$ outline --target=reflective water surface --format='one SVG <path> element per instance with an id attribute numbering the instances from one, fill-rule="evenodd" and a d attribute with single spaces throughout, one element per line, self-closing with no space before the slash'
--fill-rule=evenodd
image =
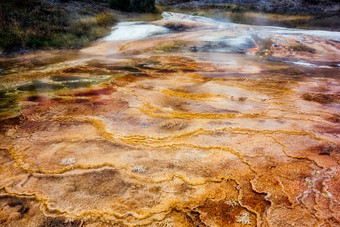
<path id="1" fill-rule="evenodd" d="M 120 23 L 109 36 L 87 48 L 80 50 L 43 51 L 0 61 L 0 225 L 19 226 L 264 226 L 337 226 L 340 220 L 340 66 L 340 32 L 298 30 L 275 27 L 253 26 L 218 22 L 207 18 L 174 13 L 164 13 L 164 19 L 156 21 Z"/>

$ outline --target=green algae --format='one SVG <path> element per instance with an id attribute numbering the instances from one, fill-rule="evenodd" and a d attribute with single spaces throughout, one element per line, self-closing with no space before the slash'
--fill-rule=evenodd
<path id="1" fill-rule="evenodd" d="M 84 81 L 80 80 L 78 81 L 68 81 L 63 83 L 63 85 L 64 85 L 69 89 L 75 89 L 79 88 L 88 87 L 92 85 L 93 85 L 93 81 Z"/>
<path id="2" fill-rule="evenodd" d="M 54 91 L 63 89 L 65 87 L 61 84 L 55 84 L 43 82 L 38 80 L 35 80 L 30 83 L 31 84 L 27 84 L 17 87 L 18 91 L 34 92 L 45 91 Z"/>
<path id="3" fill-rule="evenodd" d="M 81 80 L 83 78 L 78 76 L 58 75 L 54 75 L 56 76 L 52 76 L 50 77 L 52 81 L 59 82 L 75 81 Z"/>
<path id="4" fill-rule="evenodd" d="M 20 111 L 18 100 L 19 96 L 18 93 L 11 91 L 4 90 L 0 90 L 0 119 L 16 116 Z"/>

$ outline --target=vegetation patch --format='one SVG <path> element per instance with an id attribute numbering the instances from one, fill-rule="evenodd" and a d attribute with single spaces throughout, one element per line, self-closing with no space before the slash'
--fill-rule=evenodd
<path id="1" fill-rule="evenodd" d="M 66 7 L 67 3 L 54 4 L 38 0 L 33 0 L 23 1 L 15 0 L 1 3 L 0 14 L 0 48 L 4 54 L 25 49 L 32 49 L 50 47 L 65 47 L 69 48 L 87 45 L 92 41 L 102 37 L 109 33 L 113 24 L 117 21 L 112 13 L 107 11 L 102 12 L 96 11 L 85 12 L 71 7 Z"/>

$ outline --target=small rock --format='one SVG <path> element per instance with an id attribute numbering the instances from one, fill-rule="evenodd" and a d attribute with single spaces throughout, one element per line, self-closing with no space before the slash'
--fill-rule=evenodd
<path id="1" fill-rule="evenodd" d="M 146 169 L 144 166 L 134 166 L 131 171 L 131 172 L 136 173 L 141 173 L 139 174 L 146 173 L 147 170 Z"/>
<path id="2" fill-rule="evenodd" d="M 74 158 L 66 158 L 62 160 L 61 160 L 60 164 L 62 165 L 71 166 L 69 165 L 74 165 L 76 163 L 76 159 Z"/>

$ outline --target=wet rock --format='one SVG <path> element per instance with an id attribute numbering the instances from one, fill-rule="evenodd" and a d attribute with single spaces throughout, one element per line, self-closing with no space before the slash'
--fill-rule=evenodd
<path id="1" fill-rule="evenodd" d="M 182 23 L 167 23 L 163 26 L 173 31 L 175 31 L 179 32 L 187 30 L 191 28 L 191 27 Z"/>
<path id="2" fill-rule="evenodd" d="M 338 102 L 340 99 L 340 95 L 336 94 L 317 93 L 316 93 L 312 93 L 308 92 L 301 95 L 304 100 L 311 101 L 312 101 L 324 104 L 335 102 Z"/>
<path id="3" fill-rule="evenodd" d="M 24 99 L 26 101 L 35 102 L 44 100 L 44 97 L 43 96 L 33 95 L 31 96 L 29 96 Z"/>

